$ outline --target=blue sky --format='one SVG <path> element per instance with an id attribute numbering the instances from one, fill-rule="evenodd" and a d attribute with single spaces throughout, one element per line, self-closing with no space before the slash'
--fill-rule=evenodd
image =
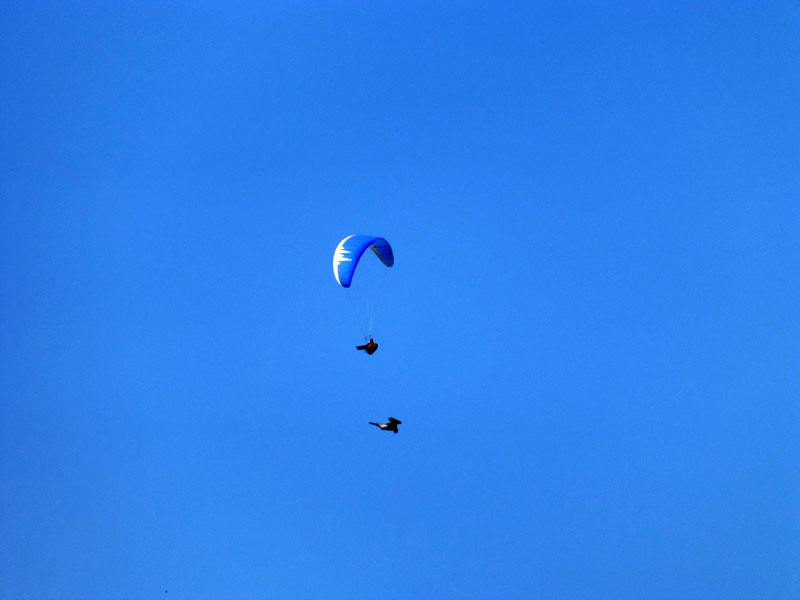
<path id="1" fill-rule="evenodd" d="M 796 2 L 575 2 L 354 3 L 4 2 L 0 39 L 0 598 L 304 598 L 790 599 L 800 597 L 800 491 L 797 399 L 800 391 L 800 213 L 800 5 Z M 380 273 L 375 325 L 380 350 L 372 358 L 353 350 L 361 335 L 330 269 L 335 244 L 352 233 L 383 235 L 394 247 L 396 266 Z M 404 420 L 397 436 L 366 425 L 390 416 Z"/>

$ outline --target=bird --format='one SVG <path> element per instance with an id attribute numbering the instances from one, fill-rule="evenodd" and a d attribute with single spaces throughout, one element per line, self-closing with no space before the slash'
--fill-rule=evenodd
<path id="1" fill-rule="evenodd" d="M 389 423 L 383 423 L 369 422 L 369 424 L 376 426 L 385 431 L 393 431 L 395 434 L 398 433 L 398 425 L 403 422 L 393 417 L 389 417 Z"/>

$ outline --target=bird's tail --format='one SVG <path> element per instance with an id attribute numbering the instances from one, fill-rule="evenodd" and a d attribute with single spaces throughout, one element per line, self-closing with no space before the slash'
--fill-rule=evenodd
<path id="1" fill-rule="evenodd" d="M 379 424 L 374 422 L 369 422 L 369 424 L 377 426 L 379 426 Z"/>

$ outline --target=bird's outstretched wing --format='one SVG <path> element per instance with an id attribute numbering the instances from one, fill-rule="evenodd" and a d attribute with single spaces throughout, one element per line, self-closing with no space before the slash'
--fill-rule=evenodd
<path id="1" fill-rule="evenodd" d="M 403 422 L 393 417 L 389 417 L 389 419 L 390 423 L 401 424 Z"/>

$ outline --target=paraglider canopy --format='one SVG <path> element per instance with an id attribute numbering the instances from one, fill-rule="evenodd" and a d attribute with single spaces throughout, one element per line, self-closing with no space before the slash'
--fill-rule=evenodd
<path id="1" fill-rule="evenodd" d="M 335 278 L 340 285 L 346 288 L 350 287 L 356 267 L 366 249 L 370 248 L 387 267 L 392 267 L 394 263 L 392 248 L 387 240 L 381 237 L 358 234 L 346 237 L 338 245 L 333 256 L 333 269 Z"/>

